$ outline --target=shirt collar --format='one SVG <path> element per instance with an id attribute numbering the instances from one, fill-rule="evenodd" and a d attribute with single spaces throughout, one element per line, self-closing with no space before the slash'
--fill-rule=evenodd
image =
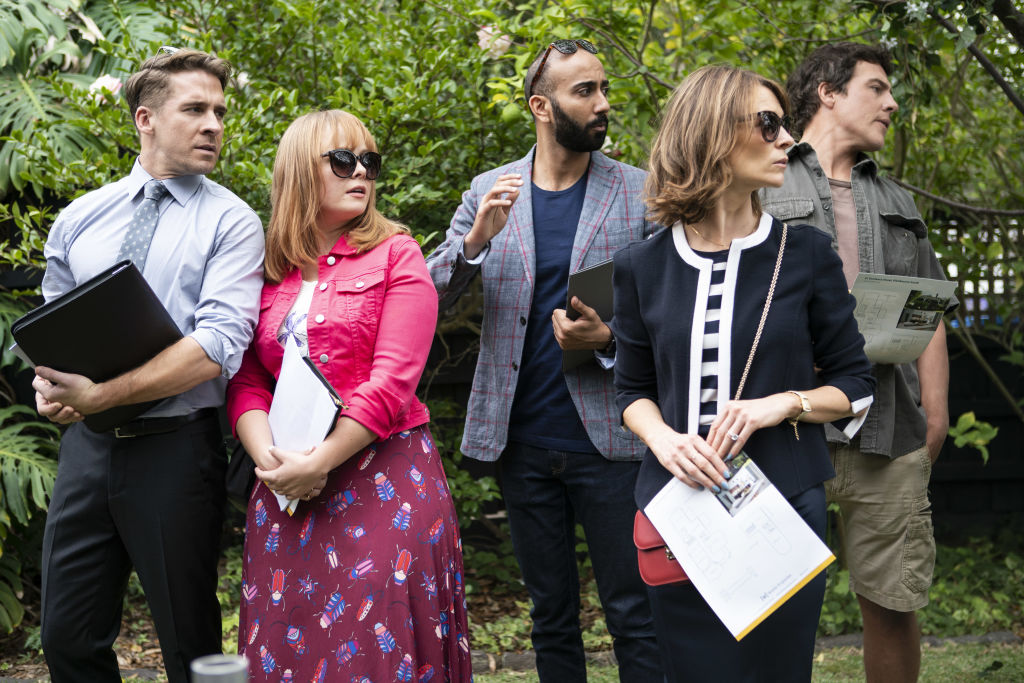
<path id="1" fill-rule="evenodd" d="M 788 157 L 792 160 L 810 155 L 814 155 L 814 163 L 818 164 L 816 152 L 812 146 L 807 142 L 802 141 L 790 147 L 787 151 Z M 857 160 L 853 168 L 872 175 L 877 175 L 877 164 L 865 152 L 858 152 Z"/>
<path id="2" fill-rule="evenodd" d="M 330 255 L 350 256 L 355 255 L 358 253 L 357 249 L 349 244 L 346 238 L 347 233 L 343 233 L 328 253 Z"/>
<path id="3" fill-rule="evenodd" d="M 178 203 L 183 205 L 195 192 L 201 184 L 204 177 L 203 175 L 185 175 L 162 180 L 169 193 Z M 127 192 L 130 200 L 136 199 L 147 182 L 154 178 L 142 167 L 138 157 L 127 180 Z"/>

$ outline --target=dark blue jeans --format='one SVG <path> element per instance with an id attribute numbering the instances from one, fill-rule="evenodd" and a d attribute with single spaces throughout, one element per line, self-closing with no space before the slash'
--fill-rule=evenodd
<path id="1" fill-rule="evenodd" d="M 532 601 L 532 639 L 540 682 L 569 683 L 586 680 L 586 667 L 579 620 L 580 596 L 575 543 L 575 525 L 578 520 L 583 526 L 608 629 L 612 637 L 621 681 L 631 683 L 663 680 L 652 618 L 645 586 L 638 573 L 636 551 L 632 541 L 632 524 L 636 508 L 633 493 L 639 462 L 612 462 L 597 454 L 575 453 L 548 450 L 510 442 L 499 461 L 499 470 L 515 554 Z"/>

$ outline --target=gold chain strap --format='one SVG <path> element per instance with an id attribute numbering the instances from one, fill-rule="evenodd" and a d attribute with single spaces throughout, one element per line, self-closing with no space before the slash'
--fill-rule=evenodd
<path id="1" fill-rule="evenodd" d="M 759 342 L 772 300 L 783 256 L 787 238 L 788 228 L 788 224 L 784 223 L 779 250 L 775 267 L 771 282 L 757 330 L 753 342 L 752 346 L 735 395 L 733 400 L 739 400 L 749 372 L 755 352 Z"/>

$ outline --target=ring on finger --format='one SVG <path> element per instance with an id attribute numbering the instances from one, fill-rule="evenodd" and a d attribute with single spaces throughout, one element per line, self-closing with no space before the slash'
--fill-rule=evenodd
<path id="1" fill-rule="evenodd" d="M 735 442 L 739 439 L 739 434 L 733 432 L 729 432 L 727 435 L 729 439 Z"/>

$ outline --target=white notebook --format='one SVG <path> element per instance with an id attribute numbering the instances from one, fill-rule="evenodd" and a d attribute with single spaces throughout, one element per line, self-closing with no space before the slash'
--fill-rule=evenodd
<path id="1" fill-rule="evenodd" d="M 309 358 L 303 355 L 289 334 L 286 341 L 281 368 L 268 417 L 269 424 L 275 446 L 286 450 L 303 452 L 321 443 L 334 427 L 343 403 L 329 383 Z M 281 509 L 293 513 L 299 501 L 275 494 Z"/>

